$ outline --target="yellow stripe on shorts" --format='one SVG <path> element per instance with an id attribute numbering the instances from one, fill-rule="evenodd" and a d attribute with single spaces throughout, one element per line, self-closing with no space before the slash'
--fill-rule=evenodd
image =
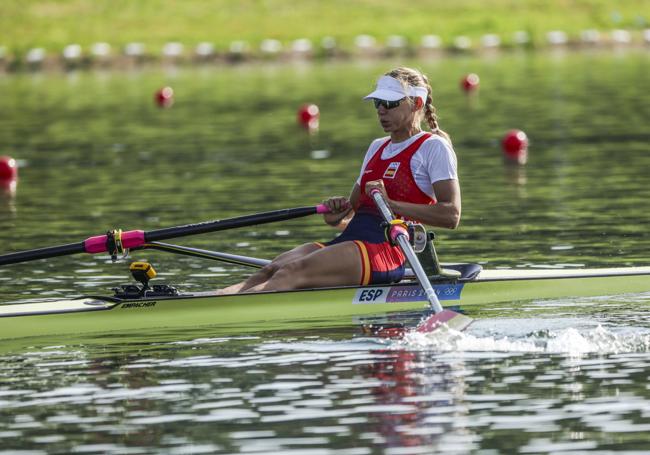
<path id="1" fill-rule="evenodd" d="M 370 283 L 371 275 L 371 268 L 369 256 L 367 250 L 365 246 L 362 241 L 355 240 L 354 242 L 357 246 L 359 250 L 361 258 L 361 285 L 366 285 Z"/>

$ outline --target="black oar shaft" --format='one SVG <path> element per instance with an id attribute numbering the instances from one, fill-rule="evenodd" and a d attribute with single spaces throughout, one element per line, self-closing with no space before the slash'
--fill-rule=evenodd
<path id="1" fill-rule="evenodd" d="M 170 239 L 180 237 L 243 227 L 292 219 L 310 215 L 316 213 L 316 206 L 287 209 L 283 209 L 275 211 L 249 215 L 228 219 L 211 221 L 167 228 L 145 232 L 145 237 L 146 241 L 157 241 Z"/>
<path id="2" fill-rule="evenodd" d="M 323 212 L 328 210 L 321 205 L 277 210 L 227 219 L 211 221 L 167 228 L 145 232 L 141 231 L 130 231 L 123 233 L 124 248 L 133 248 L 141 245 L 145 242 L 157 241 L 242 227 L 293 219 Z M 107 251 L 107 235 L 88 238 L 84 242 L 36 249 L 0 255 L 0 266 L 35 260 L 80 253 L 99 253 Z"/>
<path id="3" fill-rule="evenodd" d="M 35 260 L 55 257 L 80 253 L 85 252 L 84 243 L 80 242 L 81 243 L 76 243 L 43 248 L 7 254 L 0 256 L 0 265 L 5 265 Z"/>

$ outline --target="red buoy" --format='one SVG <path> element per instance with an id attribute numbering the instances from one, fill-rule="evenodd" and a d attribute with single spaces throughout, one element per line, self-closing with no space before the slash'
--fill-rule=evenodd
<path id="1" fill-rule="evenodd" d="M 527 135 L 522 130 L 513 129 L 506 133 L 502 140 L 502 147 L 505 159 L 518 164 L 525 164 L 527 160 L 528 141 Z"/>
<path id="2" fill-rule="evenodd" d="M 320 113 L 318 106 L 314 104 L 305 104 L 298 109 L 297 117 L 298 123 L 304 127 L 309 130 L 314 130 L 318 129 L 319 125 L 319 121 Z"/>
<path id="3" fill-rule="evenodd" d="M 464 91 L 469 92 L 474 91 L 479 88 L 480 79 L 478 75 L 474 73 L 471 73 L 464 76 L 461 80 L 461 86 Z"/>
<path id="4" fill-rule="evenodd" d="M 18 167 L 15 159 L 11 157 L 7 156 L 0 156 L 0 182 L 11 182 L 17 180 L 18 174 Z"/>
<path id="5" fill-rule="evenodd" d="M 155 101 L 159 107 L 169 107 L 173 104 L 174 98 L 174 90 L 170 87 L 167 86 L 160 89 L 156 92 L 154 97 Z"/>

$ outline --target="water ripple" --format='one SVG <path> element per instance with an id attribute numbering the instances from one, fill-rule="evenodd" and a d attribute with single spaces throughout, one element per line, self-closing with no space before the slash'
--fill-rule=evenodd
<path id="1" fill-rule="evenodd" d="M 445 352 L 464 352 L 479 357 L 481 352 L 494 354 L 515 353 L 560 353 L 578 357 L 582 355 L 594 353 L 605 354 L 650 352 L 650 328 L 627 328 L 620 330 L 598 325 L 593 329 L 579 330 L 574 328 L 558 329 L 539 329 L 540 325 L 563 326 L 566 322 L 561 320 L 541 319 L 507 319 L 501 320 L 480 321 L 466 333 L 443 329 L 433 334 L 424 334 L 409 330 L 402 341 L 396 343 L 397 348 L 421 349 Z M 529 334 L 517 335 L 517 330 L 508 330 L 509 334 L 485 336 L 479 336 L 486 331 L 493 332 L 499 324 L 511 327 L 527 327 Z M 479 335 L 474 336 L 474 328 Z"/>

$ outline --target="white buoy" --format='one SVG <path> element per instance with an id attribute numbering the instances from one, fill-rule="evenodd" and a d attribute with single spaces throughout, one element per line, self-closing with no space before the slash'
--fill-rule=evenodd
<path id="1" fill-rule="evenodd" d="M 282 46 L 281 42 L 275 39 L 264 39 L 260 45 L 260 51 L 265 55 L 270 56 L 274 56 L 279 54 L 282 50 Z"/>
<path id="2" fill-rule="evenodd" d="M 599 43 L 601 39 L 599 31 L 594 29 L 589 29 L 581 31 L 581 40 L 583 44 L 591 45 L 595 45 Z"/>
<path id="3" fill-rule="evenodd" d="M 530 41 L 530 37 L 527 31 L 520 30 L 513 33 L 513 40 L 514 44 L 522 46 L 523 45 L 528 45 Z"/>
<path id="4" fill-rule="evenodd" d="M 421 47 L 426 50 L 439 50 L 442 46 L 442 42 L 441 38 L 437 35 L 424 35 L 421 40 Z"/>
<path id="5" fill-rule="evenodd" d="M 376 57 L 378 53 L 377 42 L 374 36 L 363 34 L 361 35 L 357 35 L 354 40 L 354 44 L 357 54 L 361 57 Z"/>
<path id="6" fill-rule="evenodd" d="M 209 42 L 201 42 L 196 45 L 195 51 L 195 55 L 200 58 L 208 58 L 213 56 L 215 52 L 215 48 L 213 44 Z"/>
<path id="7" fill-rule="evenodd" d="M 237 40 L 230 43 L 229 48 L 228 54 L 231 60 L 240 60 L 244 58 L 249 52 L 249 46 L 247 42 L 241 40 Z"/>
<path id="8" fill-rule="evenodd" d="M 566 45 L 568 42 L 568 35 L 563 31 L 555 30 L 547 33 L 546 38 L 547 36 L 547 42 L 552 45 L 557 46 Z"/>
<path id="9" fill-rule="evenodd" d="M 77 61 L 81 58 L 82 52 L 82 47 L 78 44 L 71 44 L 64 47 L 62 55 L 64 59 L 68 62 L 73 62 Z"/>
<path id="10" fill-rule="evenodd" d="M 91 47 L 91 55 L 96 58 L 101 59 L 105 59 L 109 57 L 111 53 L 111 47 L 109 43 L 103 42 L 96 42 Z"/>
<path id="11" fill-rule="evenodd" d="M 330 158 L 331 154 L 329 150 L 314 150 L 310 152 L 310 157 L 315 160 L 320 160 Z"/>
<path id="12" fill-rule="evenodd" d="M 386 41 L 386 45 L 390 50 L 401 51 L 407 48 L 408 43 L 406 38 L 400 35 L 389 35 Z"/>
<path id="13" fill-rule="evenodd" d="M 614 44 L 621 45 L 627 45 L 631 43 L 631 35 L 629 31 L 620 29 L 615 29 L 617 30 L 612 30 L 611 35 L 611 39 Z"/>
<path id="14" fill-rule="evenodd" d="M 322 38 L 321 43 L 321 47 L 326 50 L 331 51 L 331 50 L 335 50 L 337 46 L 337 43 L 335 38 L 330 36 L 327 36 Z"/>
<path id="15" fill-rule="evenodd" d="M 25 59 L 28 64 L 33 65 L 38 65 L 42 64 L 45 58 L 46 53 L 44 48 L 31 48 L 27 53 Z"/>
<path id="16" fill-rule="evenodd" d="M 164 44 L 162 51 L 163 57 L 170 59 L 176 59 L 181 57 L 184 51 L 184 45 L 178 42 L 169 42 Z"/>
<path id="17" fill-rule="evenodd" d="M 481 37 L 481 43 L 482 47 L 487 48 L 496 48 L 500 47 L 501 43 L 501 40 L 499 36 L 495 34 L 486 34 Z"/>
<path id="18" fill-rule="evenodd" d="M 337 42 L 335 38 L 330 36 L 326 36 L 321 39 L 320 45 L 325 56 L 333 56 L 337 54 L 338 48 Z"/>
<path id="19" fill-rule="evenodd" d="M 132 42 L 125 45 L 124 53 L 127 57 L 131 57 L 136 58 L 144 56 L 145 51 L 145 47 L 143 43 L 136 42 Z"/>
<path id="20" fill-rule="evenodd" d="M 466 51 L 470 49 L 471 49 L 472 45 L 471 39 L 469 37 L 465 36 L 457 36 L 453 41 L 453 45 L 454 49 L 461 51 Z"/>
<path id="21" fill-rule="evenodd" d="M 367 51 L 374 49 L 376 44 L 376 39 L 372 36 L 363 34 L 365 35 L 359 35 L 355 37 L 354 42 L 355 45 L 358 50 Z"/>
<path id="22" fill-rule="evenodd" d="M 301 38 L 293 41 L 291 45 L 291 51 L 294 55 L 304 57 L 310 56 L 313 50 L 313 46 L 311 40 L 305 38 Z"/>

